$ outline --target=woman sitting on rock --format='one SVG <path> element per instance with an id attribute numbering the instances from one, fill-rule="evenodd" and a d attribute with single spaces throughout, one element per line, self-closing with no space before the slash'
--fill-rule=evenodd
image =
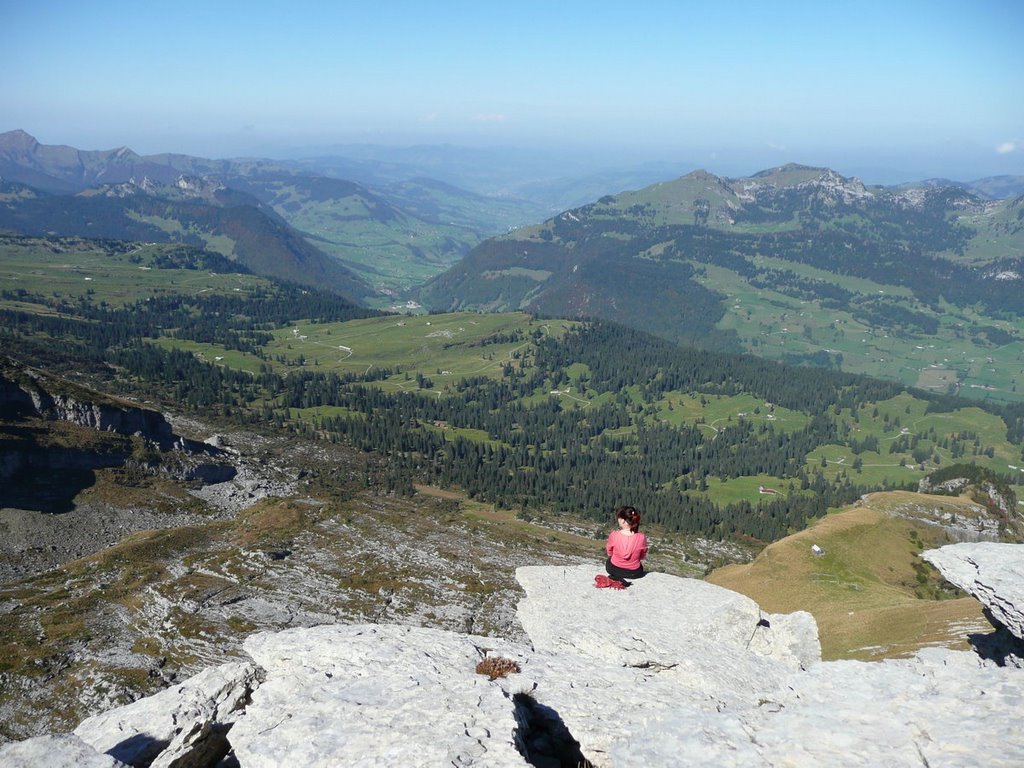
<path id="1" fill-rule="evenodd" d="M 606 563 L 606 570 L 611 578 L 624 583 L 626 579 L 642 578 L 646 574 L 641 563 L 648 553 L 647 537 L 639 531 L 640 513 L 632 506 L 620 506 L 614 511 L 619 530 L 610 532 L 606 545 L 606 551 L 609 557 Z"/>

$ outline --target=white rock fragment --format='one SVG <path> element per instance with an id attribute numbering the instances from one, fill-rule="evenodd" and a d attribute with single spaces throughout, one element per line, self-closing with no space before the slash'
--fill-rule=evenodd
<path id="1" fill-rule="evenodd" d="M 978 542 L 949 545 L 922 553 L 922 557 L 939 569 L 947 580 L 969 593 L 986 606 L 995 618 L 1017 638 L 1024 639 L 1024 548 L 1020 545 L 989 542 Z"/>
<path id="2" fill-rule="evenodd" d="M 0 746 L 0 766 L 7 768 L 39 768 L 44 765 L 48 768 L 127 768 L 126 764 L 108 755 L 100 753 L 74 734 L 38 736 L 23 741 Z"/>
<path id="3" fill-rule="evenodd" d="M 255 665 L 247 662 L 233 662 L 205 670 L 180 684 L 128 705 L 86 719 L 74 730 L 74 734 L 96 749 L 129 764 L 144 764 L 159 768 L 172 765 L 186 755 L 198 756 L 225 751 L 224 734 L 240 709 L 244 707 L 257 682 Z M 202 764 L 198 759 L 186 764 Z"/>

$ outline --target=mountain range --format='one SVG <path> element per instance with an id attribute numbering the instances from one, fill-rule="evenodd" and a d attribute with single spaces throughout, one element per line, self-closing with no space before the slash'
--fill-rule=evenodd
<path id="1" fill-rule="evenodd" d="M 530 201 L 471 193 L 435 179 L 412 176 L 377 178 L 373 187 L 331 175 L 329 163 L 319 172 L 299 164 L 257 159 L 212 160 L 179 154 L 141 156 L 126 147 L 105 151 L 86 151 L 67 146 L 44 145 L 22 130 L 0 134 L 0 180 L 22 184 L 55 196 L 78 195 L 91 188 L 130 183 L 162 198 L 164 188 L 177 186 L 180 179 L 203 179 L 250 195 L 248 201 L 236 197 L 234 204 L 255 207 L 263 214 L 276 213 L 280 222 L 286 222 L 299 233 L 289 233 L 288 240 L 306 239 L 306 258 L 316 262 L 309 279 L 287 265 L 275 275 L 302 282 L 326 280 L 337 289 L 356 298 L 369 298 L 381 291 L 389 294 L 444 271 L 484 238 L 542 218 L 551 210 Z M 359 277 L 342 276 L 334 260 Z M 6 207 L 18 204 L 8 190 Z M 169 225 L 168 230 L 189 228 Z M 130 230 L 121 237 L 135 237 Z"/>
<path id="2" fill-rule="evenodd" d="M 146 178 L 88 188 L 76 194 L 54 194 L 37 190 L 15 182 L 0 182 L 0 227 L 27 235 L 75 236 L 148 242 L 179 242 L 216 251 L 254 272 L 312 286 L 328 286 L 336 292 L 358 300 L 373 292 L 370 286 L 356 274 L 314 246 L 269 207 L 247 194 L 227 188 L 215 181 L 180 176 L 174 184 L 163 184 Z"/>
<path id="3" fill-rule="evenodd" d="M 551 316 L 608 318 L 680 342 L 757 354 L 795 362 L 835 365 L 918 384 L 919 369 L 889 372 L 866 367 L 901 355 L 892 348 L 900 339 L 918 347 L 944 333 L 987 337 L 992 349 L 1020 338 L 1019 318 L 1024 311 L 1020 282 L 1024 271 L 1024 197 L 991 201 L 959 186 L 925 184 L 899 189 L 872 187 L 828 169 L 791 164 L 733 180 L 701 171 L 635 191 L 603 196 L 594 202 L 479 245 L 462 262 L 420 288 L 420 301 L 434 309 L 523 309 Z M 879 338 L 880 348 L 860 362 L 868 336 Z"/>
<path id="4" fill-rule="evenodd" d="M 411 296 L 433 310 L 525 310 L 550 316 L 608 318 L 677 342 L 869 374 L 924 388 L 1014 401 L 1021 369 L 1017 341 L 1024 339 L 1020 277 L 1024 272 L 1024 197 L 990 198 L 1019 187 L 1017 177 L 995 177 L 970 184 L 935 179 L 892 187 L 870 186 L 830 169 L 791 164 L 733 179 L 700 171 L 617 194 L 606 194 L 615 184 L 668 170 L 654 165 L 613 173 L 578 164 L 579 175 L 544 181 L 542 169 L 528 163 L 515 175 L 516 154 L 481 168 L 494 153 L 453 148 L 338 148 L 352 156 L 283 161 L 252 159 L 212 160 L 174 154 L 140 156 L 126 148 L 97 152 L 42 145 L 20 130 L 0 135 L 0 226 L 20 235 L 54 234 L 188 244 L 218 252 L 255 272 L 332 290 L 375 307 L 400 306 Z M 583 194 L 592 201 L 545 219 L 545 204 Z M 524 204 L 507 193 L 532 189 L 546 202 Z M 452 185 L 451 180 L 470 183 L 478 192 Z"/>

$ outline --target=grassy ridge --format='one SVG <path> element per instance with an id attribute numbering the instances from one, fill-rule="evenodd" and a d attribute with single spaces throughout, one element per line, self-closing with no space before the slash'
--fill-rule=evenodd
<path id="1" fill-rule="evenodd" d="M 205 293 L 247 295 L 253 288 L 269 286 L 268 279 L 239 272 L 215 272 L 205 269 L 161 269 L 156 266 L 161 257 L 180 249 L 178 245 L 109 243 L 73 238 L 57 240 L 20 238 L 0 238 L 0 291 L 25 291 L 30 294 L 61 298 L 73 302 L 84 300 L 97 304 L 104 302 L 115 307 L 133 303 L 151 296 L 175 294 L 198 295 Z"/>
<path id="2" fill-rule="evenodd" d="M 959 188 L 933 188 L 900 193 L 864 186 L 825 169 L 789 165 L 742 179 L 724 179 L 700 170 L 677 180 L 611 196 L 480 245 L 453 269 L 420 288 L 421 301 L 435 308 L 533 309 L 555 315 L 603 317 L 675 341 L 711 349 L 745 351 L 773 360 L 861 373 L 936 392 L 1014 403 L 1024 400 L 1024 329 L 1020 301 L 1022 225 L 1020 201 L 987 202 Z"/>
<path id="3" fill-rule="evenodd" d="M 809 611 L 817 621 L 825 659 L 852 658 L 867 660 L 911 655 L 923 646 L 938 645 L 966 647 L 967 626 L 984 633 L 991 630 L 979 603 L 971 597 L 959 597 L 945 586 L 938 572 L 918 557 L 921 552 L 950 542 L 942 529 L 896 515 L 922 504 L 969 516 L 977 506 L 971 500 L 894 492 L 872 494 L 860 505 L 825 518 L 807 529 L 767 546 L 750 564 L 727 566 L 708 575 L 708 581 L 747 594 L 769 612 Z M 813 544 L 825 550 L 817 557 L 811 550 Z"/>

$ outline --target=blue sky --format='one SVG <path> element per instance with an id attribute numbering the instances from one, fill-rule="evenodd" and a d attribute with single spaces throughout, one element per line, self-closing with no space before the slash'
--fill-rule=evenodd
<path id="1" fill-rule="evenodd" d="M 354 142 L 407 145 L 432 143 L 582 149 L 630 162 L 641 159 L 689 162 L 721 172 L 747 172 L 788 161 L 827 165 L 844 172 L 873 168 L 965 179 L 1000 173 L 1024 174 L 1024 1 L 767 2 L 505 2 L 211 2 L 137 3 L 0 0 L 0 130 L 23 128 L 43 142 L 97 150 L 127 145 L 142 153 L 173 151 L 212 156 L 301 154 L 302 149 Z"/>

